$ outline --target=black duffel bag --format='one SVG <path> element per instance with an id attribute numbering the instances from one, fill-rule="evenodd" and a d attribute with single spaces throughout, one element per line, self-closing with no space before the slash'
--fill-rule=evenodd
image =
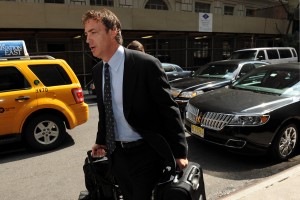
<path id="1" fill-rule="evenodd" d="M 81 192 L 79 196 L 79 200 L 115 200 L 119 199 L 119 192 L 118 187 L 115 182 L 113 177 L 109 171 L 109 165 L 107 157 L 93 158 L 91 154 L 91 151 L 87 151 L 87 156 L 84 163 L 83 168 L 85 179 L 85 183 L 87 191 L 85 191 Z"/>

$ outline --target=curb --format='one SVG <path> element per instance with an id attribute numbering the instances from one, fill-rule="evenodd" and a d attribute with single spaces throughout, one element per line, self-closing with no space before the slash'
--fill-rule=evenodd
<path id="1" fill-rule="evenodd" d="M 244 189 L 237 191 L 222 198 L 219 200 L 248 200 L 257 199 L 255 200 L 264 199 L 273 199 L 271 200 L 279 199 L 283 200 L 284 199 L 300 199 L 300 192 L 299 188 L 300 180 L 300 164 L 265 179 L 259 182 Z"/>

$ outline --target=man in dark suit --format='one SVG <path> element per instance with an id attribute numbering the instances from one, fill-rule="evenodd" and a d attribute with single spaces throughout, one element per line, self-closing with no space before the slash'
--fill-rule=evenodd
<path id="1" fill-rule="evenodd" d="M 169 92 L 170 87 L 166 76 L 159 60 L 148 54 L 122 47 L 121 25 L 119 19 L 110 10 L 104 9 L 87 11 L 83 16 L 82 20 L 84 27 L 86 37 L 86 41 L 89 45 L 93 56 L 102 59 L 93 69 L 93 78 L 96 89 L 99 116 L 98 129 L 96 141 L 92 148 L 92 152 L 94 156 L 104 156 L 106 153 L 110 160 L 112 172 L 116 179 L 124 196 L 125 200 L 150 200 L 152 191 L 159 179 L 161 175 L 165 158 L 160 154 L 166 146 L 156 142 L 158 138 L 162 138 L 169 145 L 175 159 L 177 166 L 181 169 L 185 168 L 188 164 L 187 155 L 187 144 L 178 106 L 171 96 Z"/>

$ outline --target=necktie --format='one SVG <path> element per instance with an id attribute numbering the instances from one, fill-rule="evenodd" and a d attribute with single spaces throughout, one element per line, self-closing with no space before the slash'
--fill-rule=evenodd
<path id="1" fill-rule="evenodd" d="M 105 71 L 104 76 L 105 80 L 104 85 L 104 100 L 106 119 L 106 144 L 109 155 L 111 155 L 114 150 L 116 146 L 115 142 L 114 123 L 114 118 L 112 106 L 111 84 L 110 79 L 110 72 L 109 65 L 107 62 L 105 65 Z"/>

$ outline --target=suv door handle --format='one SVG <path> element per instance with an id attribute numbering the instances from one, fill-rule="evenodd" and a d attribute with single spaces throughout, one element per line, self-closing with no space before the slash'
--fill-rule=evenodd
<path id="1" fill-rule="evenodd" d="M 31 98 L 28 96 L 20 96 L 15 99 L 17 101 L 21 101 L 28 100 Z"/>

